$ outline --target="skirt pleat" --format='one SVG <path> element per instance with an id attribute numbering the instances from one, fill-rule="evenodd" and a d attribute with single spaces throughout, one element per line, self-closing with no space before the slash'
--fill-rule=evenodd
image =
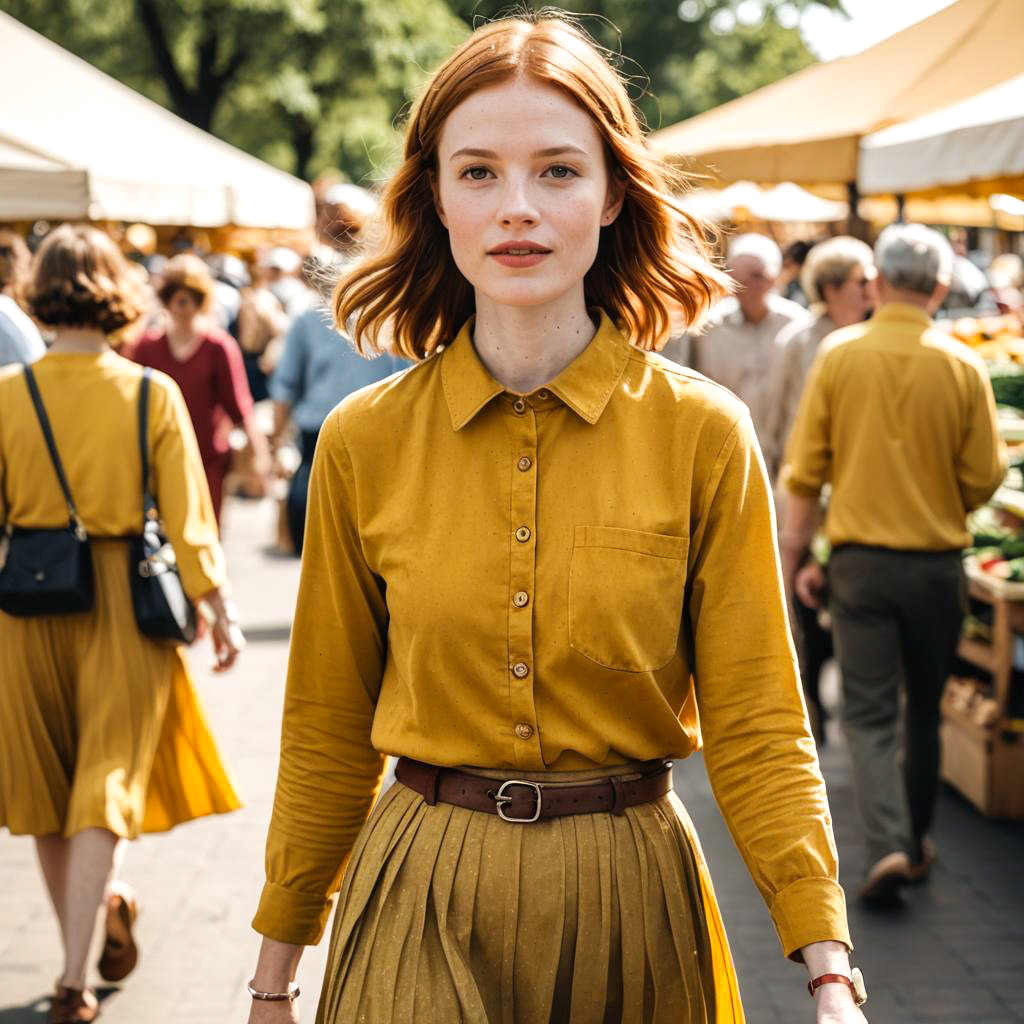
<path id="1" fill-rule="evenodd" d="M 742 1024 L 743 1014 L 731 958 L 703 861 L 682 805 L 671 795 L 619 815 L 579 815 L 524 825 L 508 824 L 497 817 L 446 804 L 427 805 L 420 795 L 397 782 L 380 800 L 355 845 L 339 894 L 317 1024 L 699 1024 Z M 549 781 L 567 781 L 561 773 L 547 773 Z"/>

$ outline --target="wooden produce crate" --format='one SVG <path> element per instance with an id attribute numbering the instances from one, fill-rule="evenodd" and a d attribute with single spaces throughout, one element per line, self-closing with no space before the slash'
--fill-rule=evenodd
<path id="1" fill-rule="evenodd" d="M 993 606 L 993 631 L 991 643 L 968 637 L 961 639 L 958 652 L 960 657 L 992 676 L 991 697 L 980 716 L 971 713 L 951 699 L 944 699 L 942 709 L 942 778 L 956 788 L 984 814 L 996 817 L 1024 818 L 1024 733 L 1017 731 L 1008 716 L 1015 635 L 1024 634 L 1024 585 L 1003 583 L 969 564 L 967 569 L 971 597 Z"/>

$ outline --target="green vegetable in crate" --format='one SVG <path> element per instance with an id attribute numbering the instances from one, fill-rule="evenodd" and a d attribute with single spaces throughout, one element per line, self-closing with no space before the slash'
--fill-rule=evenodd
<path id="1" fill-rule="evenodd" d="M 993 362 L 988 364 L 988 369 L 996 401 L 998 404 L 1011 406 L 1024 410 L 1024 366 L 1010 362 Z"/>

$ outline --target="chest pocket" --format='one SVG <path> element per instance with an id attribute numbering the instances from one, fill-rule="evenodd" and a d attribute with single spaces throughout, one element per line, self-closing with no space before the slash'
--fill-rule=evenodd
<path id="1" fill-rule="evenodd" d="M 604 667 L 631 672 L 653 671 L 666 665 L 674 655 L 678 641 L 686 575 L 688 538 L 601 526 L 577 526 L 574 531 L 569 580 L 569 642 L 573 650 Z"/>

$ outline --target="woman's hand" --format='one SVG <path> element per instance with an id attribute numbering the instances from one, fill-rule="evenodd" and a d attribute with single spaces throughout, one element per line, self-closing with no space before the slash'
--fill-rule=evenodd
<path id="1" fill-rule="evenodd" d="M 244 649 L 246 642 L 240 627 L 237 608 L 225 595 L 221 589 L 217 588 L 203 596 L 201 601 L 208 612 L 208 623 L 215 656 L 214 671 L 218 673 L 225 671 L 233 665 L 239 653 Z"/>

